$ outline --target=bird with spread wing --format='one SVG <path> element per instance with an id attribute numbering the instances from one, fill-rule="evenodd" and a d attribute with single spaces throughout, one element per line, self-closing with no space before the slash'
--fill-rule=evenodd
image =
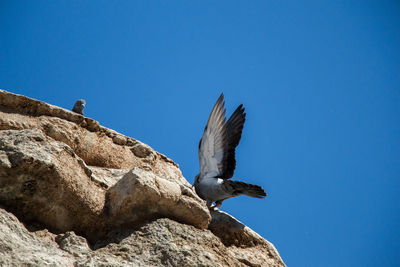
<path id="1" fill-rule="evenodd" d="M 243 105 L 239 105 L 230 118 L 226 121 L 224 104 L 224 95 L 221 94 L 212 110 L 199 145 L 199 153 L 200 173 L 195 177 L 194 186 L 197 194 L 207 202 L 207 206 L 211 209 L 219 208 L 224 200 L 241 195 L 245 195 L 257 198 L 264 198 L 268 194 L 259 186 L 238 181 L 228 180 L 233 177 L 236 165 L 235 154 L 235 150 L 240 140 L 246 115 Z M 214 206 L 211 205 L 215 202 Z"/>

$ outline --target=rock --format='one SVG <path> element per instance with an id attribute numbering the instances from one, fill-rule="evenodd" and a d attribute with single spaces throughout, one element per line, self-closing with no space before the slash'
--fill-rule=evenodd
<path id="1" fill-rule="evenodd" d="M 103 127 L 95 120 L 43 102 L 0 90 L 0 205 L 8 211 L 0 208 L 0 266 L 7 266 L 285 266 L 273 245 L 230 215 L 219 211 L 209 211 L 179 170 L 179 166 L 170 159 L 137 140 Z"/>
<path id="2" fill-rule="evenodd" d="M 142 158 L 150 157 L 154 157 L 154 151 L 148 146 L 140 142 L 137 142 L 131 149 L 132 151 L 137 157 Z"/>
<path id="3" fill-rule="evenodd" d="M 93 266 L 94 263 L 91 254 L 91 249 L 90 249 L 86 239 L 80 236 L 78 236 L 73 232 L 66 232 L 65 234 L 61 234 L 57 236 L 55 240 L 59 244 L 59 248 L 67 252 L 74 257 L 74 266 Z"/>
<path id="4" fill-rule="evenodd" d="M 228 246 L 234 245 L 240 247 L 249 247 L 264 243 L 265 241 L 263 238 L 235 218 L 227 213 L 219 210 L 211 210 L 212 219 L 209 228 L 214 234 L 218 236 L 225 245 Z"/>
<path id="5" fill-rule="evenodd" d="M 260 251 L 258 247 L 244 249 L 233 246 L 225 246 L 213 233 L 208 230 L 202 230 L 186 224 L 181 224 L 169 219 L 159 219 L 144 225 L 136 230 L 124 229 L 115 230 L 109 234 L 111 239 L 107 241 L 108 245 L 104 246 L 103 241 L 95 245 L 95 250 L 92 255 L 116 255 L 127 261 L 136 261 L 140 262 L 140 266 L 285 266 L 274 248 L 270 253 L 276 253 L 277 257 L 268 257 L 269 254 L 261 255 L 266 251 Z"/>
<path id="6" fill-rule="evenodd" d="M 232 216 L 224 212 L 217 210 L 211 211 L 212 219 L 209 228 L 229 249 L 231 256 L 235 258 L 249 266 L 285 266 L 276 248 L 269 242 L 245 225 Z"/>
<path id="7" fill-rule="evenodd" d="M 240 262 L 230 257 L 228 250 L 209 230 L 201 230 L 189 225 L 178 223 L 169 219 L 160 219 L 146 224 L 134 231 L 127 229 L 110 233 L 114 241 L 103 247 L 96 250 L 96 254 L 100 253 L 104 255 L 114 254 L 128 261 L 133 260 L 140 261 L 141 266 L 237 266 L 241 266 Z M 101 247 L 102 243 L 95 245 Z"/>
<path id="8" fill-rule="evenodd" d="M 179 223 L 169 219 L 159 219 L 145 224 L 137 229 L 125 228 L 117 228 L 109 232 L 107 238 L 96 243 L 93 250 L 89 246 L 85 238 L 77 235 L 73 232 L 67 232 L 56 236 L 55 241 L 49 241 L 44 235 L 36 236 L 37 232 L 31 233 L 20 223 L 16 217 L 0 208 L 0 266 L 7 266 L 130 266 L 285 266 L 279 258 L 269 258 L 260 252 L 258 247 L 245 249 L 234 246 L 226 246 L 209 230 L 202 230 L 189 225 Z"/>
<path id="9" fill-rule="evenodd" d="M 117 135 L 113 137 L 113 142 L 116 144 L 121 145 L 125 145 L 127 142 L 127 138 L 121 135 Z"/>
<path id="10" fill-rule="evenodd" d="M 176 163 L 142 143 L 139 143 L 149 148 L 149 151 L 155 155 L 153 161 L 149 163 L 149 159 L 136 156 L 132 149 L 139 141 L 123 135 L 115 131 L 99 125 L 97 121 L 83 116 L 74 112 L 23 96 L 0 90 L 0 130 L 40 129 L 48 136 L 69 146 L 87 165 L 106 168 L 123 169 L 128 169 L 145 166 L 158 175 L 174 180 L 177 179 L 184 183 L 188 183 L 182 175 Z"/>
<path id="11" fill-rule="evenodd" d="M 58 245 L 55 240 L 57 236 L 46 229 L 34 230 L 32 230 L 32 225 L 30 225 L 27 227 L 28 231 L 32 232 L 34 234 L 42 240 L 43 240 L 49 243 L 52 243 L 53 245 L 58 247 Z M 35 228 L 34 226 L 33 229 Z"/>
<path id="12" fill-rule="evenodd" d="M 0 150 L 3 154 L 0 170 L 0 203 L 12 211 L 18 216 L 27 221 L 36 221 L 40 222 L 53 231 L 60 232 L 71 230 L 89 234 L 94 227 L 101 227 L 102 221 L 100 217 L 103 211 L 105 199 L 105 192 L 100 186 L 89 178 L 79 159 L 67 145 L 49 138 L 40 129 L 29 129 L 27 130 L 6 130 L 0 132 Z"/>
<path id="13" fill-rule="evenodd" d="M 4 209 L 0 208 L 0 266 L 74 266 L 74 260 L 69 254 L 59 249 L 55 245 L 41 239 L 28 231 L 18 220 L 15 216 L 5 211 Z"/>
<path id="14" fill-rule="evenodd" d="M 117 183 L 125 174 L 129 172 L 129 169 L 121 169 L 101 168 L 92 166 L 88 166 L 92 173 L 91 178 L 95 181 L 100 184 L 106 189 L 110 188 L 111 187 Z"/>
<path id="15" fill-rule="evenodd" d="M 2 152 L 0 172 L 0 202 L 26 221 L 36 221 L 40 222 L 53 231 L 62 232 L 73 230 L 92 239 L 106 230 L 106 225 L 135 224 L 151 219 L 162 217 L 167 217 L 202 228 L 207 228 L 211 218 L 202 200 L 193 193 L 187 193 L 192 190 L 188 183 L 183 184 L 178 180 L 174 181 L 159 177 L 152 172 L 144 171 L 136 167 L 129 172 L 121 179 L 112 180 L 101 175 L 112 173 L 111 169 L 106 171 L 88 167 L 82 159 L 78 157 L 68 145 L 48 137 L 40 129 L 28 129 L 26 130 L 5 130 L 0 132 L 0 148 Z M 104 213 L 106 190 L 111 184 L 106 180 L 110 180 L 116 184 L 108 190 L 108 201 L 107 206 L 110 217 L 105 217 Z M 92 176 L 92 169 L 96 172 L 97 176 Z"/>
<path id="16" fill-rule="evenodd" d="M 190 224 L 202 229 L 207 228 L 211 218 L 208 210 L 205 206 L 203 201 L 193 193 L 187 193 L 193 189 L 188 188 L 184 185 L 160 177 L 151 172 L 142 170 L 138 168 L 133 168 L 120 180 L 112 187 L 108 191 L 108 207 L 109 215 L 114 226 L 127 225 L 136 225 L 145 221 L 156 218 L 165 217 L 171 218 L 184 223 Z"/>
<path id="17" fill-rule="evenodd" d="M 71 232 L 67 232 L 56 236 L 55 240 L 59 246 L 59 248 L 75 256 L 77 256 L 90 253 L 90 249 L 86 239 L 80 236 L 77 236 L 72 230 Z"/>

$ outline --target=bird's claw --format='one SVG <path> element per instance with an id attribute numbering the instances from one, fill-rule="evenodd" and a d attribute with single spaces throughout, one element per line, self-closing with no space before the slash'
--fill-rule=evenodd
<path id="1" fill-rule="evenodd" d="M 209 210 L 213 210 L 214 211 L 215 210 L 219 210 L 219 208 L 222 204 L 223 203 L 219 203 L 213 206 L 211 206 L 210 205 Z"/>

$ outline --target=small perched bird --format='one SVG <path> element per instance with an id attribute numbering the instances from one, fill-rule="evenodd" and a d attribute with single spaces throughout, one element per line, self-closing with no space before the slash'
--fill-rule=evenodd
<path id="1" fill-rule="evenodd" d="M 245 195 L 257 198 L 264 198 L 267 194 L 260 186 L 237 181 L 228 180 L 233 176 L 236 165 L 235 154 L 235 150 L 240 140 L 245 119 L 246 113 L 244 113 L 244 108 L 241 103 L 226 123 L 224 101 L 224 95 L 221 94 L 212 110 L 199 145 L 199 153 L 200 173 L 195 177 L 194 184 L 196 192 L 202 199 L 206 200 L 207 208 L 212 209 L 219 208 L 224 200 L 241 195 Z M 211 206 L 214 201 L 216 206 Z"/>
<path id="2" fill-rule="evenodd" d="M 78 99 L 80 100 L 77 100 L 72 109 L 72 111 L 73 111 L 82 115 L 84 115 L 83 112 L 84 107 L 85 109 L 86 101 L 82 99 Z"/>

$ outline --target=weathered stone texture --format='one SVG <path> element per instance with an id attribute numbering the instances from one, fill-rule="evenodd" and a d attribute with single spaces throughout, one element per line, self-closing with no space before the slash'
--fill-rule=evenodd
<path id="1" fill-rule="evenodd" d="M 256 233 L 228 214 L 217 211 L 210 212 L 181 173 L 177 164 L 145 144 L 101 126 L 97 121 L 78 114 L 43 102 L 0 90 L 0 206 L 0 266 L 285 266 L 274 246 Z"/>

